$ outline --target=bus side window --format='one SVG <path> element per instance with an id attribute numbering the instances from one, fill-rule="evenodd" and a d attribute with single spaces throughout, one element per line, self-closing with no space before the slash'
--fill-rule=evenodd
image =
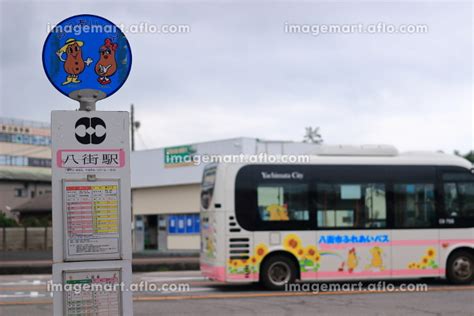
<path id="1" fill-rule="evenodd" d="M 457 191 L 456 183 L 444 183 L 444 196 L 445 210 L 446 216 L 452 217 L 456 217 L 459 216 L 459 212 L 460 210 L 459 205 L 459 201 Z"/>
<path id="2" fill-rule="evenodd" d="M 308 195 L 308 184 L 296 184 L 266 185 L 268 184 L 257 186 L 257 195 L 258 211 L 261 221 L 309 221 L 309 211 L 307 195 Z"/>
<path id="3" fill-rule="evenodd" d="M 453 217 L 474 218 L 474 175 L 463 173 L 449 173 L 443 175 L 444 183 L 443 185 L 444 189 L 444 197 L 445 215 L 449 217 Z"/>
<path id="4" fill-rule="evenodd" d="M 395 227 L 400 228 L 434 227 L 436 219 L 434 189 L 434 184 L 428 183 L 430 184 L 394 184 L 394 199 L 395 221 Z"/>
<path id="5" fill-rule="evenodd" d="M 460 198 L 462 202 L 460 209 L 461 216 L 466 217 L 474 217 L 474 182 L 466 182 L 464 183 L 459 183 L 458 186 L 458 191 Z"/>
<path id="6" fill-rule="evenodd" d="M 322 183 L 317 183 L 316 188 L 318 197 L 316 206 L 317 216 L 317 225 L 321 228 L 382 228 L 386 227 L 387 212 L 386 211 L 386 204 L 385 185 L 381 183 L 352 183 L 348 184 Z"/>

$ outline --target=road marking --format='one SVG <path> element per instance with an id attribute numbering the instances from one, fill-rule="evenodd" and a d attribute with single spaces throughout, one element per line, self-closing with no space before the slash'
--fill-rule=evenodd
<path id="1" fill-rule="evenodd" d="M 196 287 L 209 286 L 219 285 L 217 286 L 226 285 L 230 285 L 226 283 L 222 282 L 208 281 L 197 281 L 178 283 L 155 282 L 145 281 L 150 284 L 154 284 L 157 286 L 162 286 L 165 284 L 169 286 L 172 285 L 190 284 L 191 292 Z M 7 292 L 16 290 L 19 291 L 30 291 L 39 290 L 48 291 L 48 287 L 47 284 L 41 284 L 26 286 L 21 286 L 24 284 L 19 284 L 17 285 L 13 285 L 10 287 L 0 287 L 0 292 Z M 134 282 L 138 284 L 142 281 Z M 211 291 L 212 289 L 208 289 Z"/>
<path id="2" fill-rule="evenodd" d="M 145 276 L 147 277 L 142 277 L 141 280 L 151 282 L 166 282 L 185 281 L 204 281 L 207 279 L 204 277 L 155 277 L 149 276 L 151 277 Z"/>
<path id="3" fill-rule="evenodd" d="M 41 297 L 45 297 L 48 295 L 42 294 L 37 293 L 39 292 L 29 292 L 31 293 L 17 292 L 19 293 L 9 294 L 0 294 L 0 298 L 28 298 Z"/>
<path id="4" fill-rule="evenodd" d="M 17 291 L 25 291 L 42 290 L 47 291 L 47 286 L 45 285 L 38 285 L 36 286 L 23 286 L 5 287 L 0 287 L 0 292 Z"/>
<path id="5" fill-rule="evenodd" d="M 52 300 L 50 299 L 46 300 L 42 300 L 28 301 L 13 301 L 5 302 L 7 301 L 1 302 L 0 301 L 0 306 L 13 305 L 47 305 L 52 304 Z"/>
<path id="6" fill-rule="evenodd" d="M 21 281 L 4 282 L 0 282 L 1 287 L 2 286 L 6 286 L 23 285 L 29 285 L 27 284 L 36 285 L 47 284 L 47 282 L 43 282 L 39 280 L 30 281 L 24 280 L 19 280 Z"/>
<path id="7" fill-rule="evenodd" d="M 307 296 L 330 295 L 341 295 L 364 294 L 402 293 L 413 293 L 415 292 L 403 291 L 388 291 L 381 290 L 377 291 L 352 291 L 344 292 L 338 291 L 314 293 L 310 292 L 276 292 L 254 293 L 226 293 L 218 294 L 214 293 L 210 294 L 192 295 L 182 295 L 160 296 L 136 296 L 132 298 L 136 302 L 165 301 L 189 300 L 212 299 L 222 299 L 245 298 L 279 297 L 296 297 Z M 474 285 L 470 286 L 453 286 L 435 287 L 429 288 L 427 292 L 456 291 L 465 291 L 474 290 Z M 0 302 L 0 306 L 9 305 L 38 305 L 51 304 L 52 300 L 37 300 L 33 301 L 16 301 Z"/>

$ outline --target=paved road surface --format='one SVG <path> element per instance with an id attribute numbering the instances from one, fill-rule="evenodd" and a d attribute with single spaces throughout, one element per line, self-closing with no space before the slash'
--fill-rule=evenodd
<path id="1" fill-rule="evenodd" d="M 158 272 L 134 274 L 134 283 L 147 282 L 162 291 L 142 291 L 134 294 L 134 307 L 135 315 L 179 314 L 234 315 L 312 315 L 316 314 L 347 315 L 405 315 L 409 314 L 428 315 L 474 315 L 474 285 L 455 287 L 436 280 L 426 281 L 428 292 L 401 292 L 399 287 L 406 283 L 400 281 L 395 283 L 395 291 L 386 291 L 368 292 L 369 286 L 374 286 L 378 283 L 364 283 L 361 290 L 346 292 L 334 290 L 320 293 L 302 292 L 268 292 L 255 285 L 227 285 L 209 281 L 201 277 L 197 271 L 184 271 L 180 272 Z M 22 315 L 33 314 L 37 316 L 52 314 L 51 295 L 45 286 L 50 279 L 50 275 L 0 275 L 0 315 Z M 168 288 L 181 286 L 184 291 L 174 292 Z M 314 283 L 305 285 L 315 287 L 322 284 Z M 359 282 L 349 283 L 357 287 Z M 338 283 L 330 283 L 335 287 Z"/>

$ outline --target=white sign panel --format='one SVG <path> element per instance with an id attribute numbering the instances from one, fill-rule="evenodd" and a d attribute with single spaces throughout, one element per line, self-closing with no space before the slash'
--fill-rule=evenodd
<path id="1" fill-rule="evenodd" d="M 63 271 L 63 284 L 64 288 L 68 287 L 84 290 L 70 291 L 64 292 L 64 315 L 120 315 L 120 283 L 121 281 L 120 270 L 96 270 L 92 271 Z"/>
<path id="2" fill-rule="evenodd" d="M 120 259 L 120 200 L 119 196 L 120 186 L 120 181 L 116 180 L 100 181 L 64 181 L 63 184 L 63 214 L 66 236 L 65 240 L 66 260 L 83 259 L 93 259 L 98 255 L 112 259 Z"/>
<path id="3" fill-rule="evenodd" d="M 54 315 L 105 315 L 114 316 L 133 315 L 131 284 L 131 268 L 128 261 L 104 261 L 61 263 L 53 264 L 53 285 L 51 288 L 53 292 L 54 310 Z"/>
<path id="4" fill-rule="evenodd" d="M 129 158 L 129 116 L 127 112 L 91 111 L 52 111 L 52 143 L 53 159 L 52 163 L 53 173 L 52 181 L 53 197 L 53 262 L 93 260 L 131 259 L 130 169 Z"/>

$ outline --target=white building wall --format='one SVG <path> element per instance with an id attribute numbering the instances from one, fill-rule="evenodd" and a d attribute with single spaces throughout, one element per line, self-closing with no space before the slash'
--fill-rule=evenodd
<path id="1" fill-rule="evenodd" d="M 131 153 L 131 169 L 133 205 L 133 212 L 135 216 L 152 216 L 157 215 L 165 221 L 171 216 L 178 214 L 195 214 L 199 212 L 200 206 L 200 184 L 205 164 L 184 166 L 165 164 L 165 147 L 151 150 L 136 151 Z M 238 155 L 243 154 L 248 155 L 266 153 L 274 155 L 287 154 L 307 154 L 320 146 L 312 144 L 297 143 L 285 141 L 266 141 L 253 138 L 236 138 L 224 140 L 185 145 L 192 147 L 196 155 Z M 154 233 L 150 234 L 148 238 L 157 238 L 158 248 L 173 251 L 198 250 L 200 246 L 200 236 L 196 234 L 169 234 L 166 229 L 159 229 Z M 136 251 L 144 250 L 145 228 L 138 222 L 134 236 L 134 247 Z"/>
<path id="2" fill-rule="evenodd" d="M 131 159 L 132 181 L 132 188 L 136 188 L 177 185 L 186 184 L 200 183 L 204 164 L 196 166 L 187 166 L 165 167 L 164 147 L 158 149 L 138 151 L 132 152 Z M 244 148 L 250 148 L 245 139 L 239 138 L 222 141 L 208 142 L 195 144 L 191 144 L 195 149 L 197 154 L 201 155 L 210 154 L 240 154 Z"/>
<path id="3" fill-rule="evenodd" d="M 192 184 L 200 183 L 205 164 L 188 166 L 165 167 L 165 163 L 164 148 L 131 152 L 132 188 L 138 188 Z M 275 155 L 286 154 L 307 154 L 319 147 L 318 145 L 304 143 L 284 141 L 268 141 L 251 138 L 237 138 L 233 139 L 192 144 L 198 155 L 230 155 L 267 153 Z"/>
<path id="4" fill-rule="evenodd" d="M 195 213 L 199 213 L 200 185 L 198 184 L 190 184 L 192 185 L 187 185 L 156 187 L 133 189 L 133 207 L 134 215 L 165 214 L 172 214 Z"/>

